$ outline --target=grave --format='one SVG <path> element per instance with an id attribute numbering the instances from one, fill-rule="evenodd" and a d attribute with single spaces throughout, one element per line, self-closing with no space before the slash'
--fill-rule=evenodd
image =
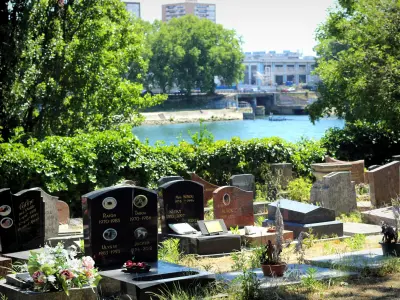
<path id="1" fill-rule="evenodd" d="M 153 262 L 157 261 L 158 233 L 157 221 L 158 217 L 157 212 L 157 194 L 153 191 L 144 188 L 131 186 L 116 186 L 106 188 L 92 192 L 82 196 L 83 221 L 84 229 L 85 255 L 90 255 L 94 260 L 97 266 L 102 269 L 122 266 L 125 261 L 130 260 L 134 257 L 135 261 Z"/>
<path id="2" fill-rule="evenodd" d="M 268 232 L 268 229 L 264 227 L 255 227 L 253 231 L 255 233 L 247 234 L 245 229 L 240 229 L 239 231 L 242 239 L 242 243 L 243 243 L 248 246 L 265 246 L 268 242 L 269 239 L 273 245 L 274 244 L 276 243 L 276 232 Z M 289 242 L 293 240 L 294 239 L 293 232 L 288 230 L 284 230 L 283 233 L 283 239 L 285 242 Z"/>
<path id="3" fill-rule="evenodd" d="M 351 180 L 351 172 L 334 172 L 326 175 L 320 180 L 315 182 L 312 187 L 310 195 L 310 202 L 315 204 L 318 203 L 323 207 L 334 210 L 337 216 L 338 216 L 344 213 L 349 213 L 357 209 L 355 185 Z"/>
<path id="4" fill-rule="evenodd" d="M 343 161 L 335 159 L 329 156 L 325 156 L 325 159 L 326 163 L 350 164 L 351 164 L 351 181 L 353 181 L 357 184 L 364 183 L 365 181 L 365 173 L 364 168 L 365 170 L 365 165 L 364 160 L 352 161 L 346 162 L 348 161 Z"/>
<path id="5" fill-rule="evenodd" d="M 70 211 L 69 206 L 66 202 L 59 200 L 58 200 L 56 205 L 57 205 L 58 216 L 58 220 L 59 224 L 69 224 L 70 216 Z"/>
<path id="6" fill-rule="evenodd" d="M 317 163 L 315 164 L 311 164 L 312 172 L 314 176 L 315 176 L 317 180 L 322 180 L 323 177 L 328 174 L 334 172 L 340 172 L 347 171 L 351 172 L 352 165 L 349 163 Z"/>
<path id="7" fill-rule="evenodd" d="M 197 182 L 203 185 L 204 187 L 204 206 L 207 206 L 208 199 L 209 200 L 213 198 L 213 193 L 217 188 L 218 190 L 219 186 L 212 184 L 200 177 L 196 174 L 192 172 L 189 172 L 192 181 Z"/>
<path id="8" fill-rule="evenodd" d="M 240 235 L 232 234 L 228 231 L 223 220 L 213 220 L 211 221 L 198 221 L 201 232 L 197 232 L 188 234 L 169 234 L 168 236 L 172 238 L 176 238 L 180 240 L 180 250 L 186 254 L 209 255 L 229 253 L 241 250 L 241 239 Z"/>
<path id="9" fill-rule="evenodd" d="M 239 175 L 235 175 L 230 178 L 230 184 L 231 186 L 235 186 L 241 189 L 246 191 L 250 191 L 254 193 L 255 196 L 255 179 L 254 175 L 250 174 L 241 174 Z"/>
<path id="10" fill-rule="evenodd" d="M 287 189 L 288 183 L 292 180 L 293 176 L 292 165 L 291 163 L 271 163 L 270 166 L 272 173 L 280 178 L 280 183 L 283 189 Z"/>
<path id="11" fill-rule="evenodd" d="M 34 249 L 44 245 L 45 239 L 45 231 L 44 204 L 39 190 L 24 190 L 14 195 L 10 193 L 10 189 L 2 189 L 0 192 L 0 207 L 2 211 L 0 214 L 0 234 L 2 250 L 2 253 L 6 253 Z"/>
<path id="12" fill-rule="evenodd" d="M 400 178 L 399 174 L 400 170 L 400 161 L 394 161 L 387 164 L 379 167 L 373 170 L 367 172 L 368 180 L 370 187 L 370 195 L 371 203 L 376 207 L 381 207 L 387 205 L 391 205 L 391 199 L 396 198 L 400 193 Z"/>
<path id="13" fill-rule="evenodd" d="M 204 219 L 204 194 L 203 185 L 196 182 L 184 180 L 180 180 L 176 181 L 172 181 L 164 184 L 159 187 L 158 193 L 160 206 L 162 235 L 166 235 L 173 232 L 168 225 L 170 224 L 187 223 L 197 229 L 198 229 L 197 221 Z"/>
<path id="14" fill-rule="evenodd" d="M 40 191 L 44 204 L 44 218 L 45 228 L 44 232 L 45 238 L 46 241 L 54 237 L 57 237 L 59 230 L 59 222 L 57 210 L 57 205 L 58 197 L 53 196 L 48 194 L 45 192 L 40 188 L 33 188 L 30 190 L 35 190 Z"/>
<path id="15" fill-rule="evenodd" d="M 318 237 L 335 235 L 339 236 L 343 236 L 343 223 L 335 220 L 335 212 L 332 210 L 313 205 L 285 199 L 282 199 L 268 205 L 268 219 L 263 222 L 263 228 L 268 226 L 274 221 L 278 202 L 280 203 L 280 208 L 284 223 L 284 229 L 292 231 L 295 239 L 303 231 L 307 232 L 312 228 L 313 234 Z"/>
<path id="16" fill-rule="evenodd" d="M 380 226 L 382 222 L 382 221 L 391 226 L 396 226 L 396 222 L 393 214 L 392 207 L 383 207 L 385 208 L 381 208 L 367 211 L 361 213 L 362 215 L 362 219 L 366 222 L 372 224 L 378 225 Z"/>
<path id="17" fill-rule="evenodd" d="M 180 176 L 165 176 L 161 178 L 160 178 L 157 183 L 159 187 L 160 186 L 168 182 L 180 180 L 182 181 L 185 179 Z"/>
<path id="18" fill-rule="evenodd" d="M 217 189 L 213 193 L 213 197 L 214 217 L 217 219 L 224 219 L 225 224 L 228 228 L 237 226 L 241 227 L 254 224 L 253 191 L 245 191 L 233 186 L 225 186 Z"/>
<path id="19" fill-rule="evenodd" d="M 381 234 L 382 228 L 381 230 L 381 226 L 368 224 L 358 223 L 344 223 L 343 226 L 344 235 L 349 236 L 353 236 L 356 234 L 362 234 L 367 236 L 370 235 L 377 235 Z"/>
<path id="20" fill-rule="evenodd" d="M 383 255 L 382 249 L 376 248 L 377 249 L 372 249 L 353 252 L 332 255 L 317 257 L 305 260 L 305 263 L 313 265 L 322 267 L 337 268 L 343 268 L 343 267 L 361 271 L 366 268 L 371 269 L 379 269 L 383 265 L 386 260 L 391 258 Z"/>

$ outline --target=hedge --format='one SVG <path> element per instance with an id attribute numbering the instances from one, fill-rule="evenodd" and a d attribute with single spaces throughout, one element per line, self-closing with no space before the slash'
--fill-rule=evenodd
<path id="1" fill-rule="evenodd" d="M 244 141 L 234 137 L 231 141 L 213 141 L 209 139 L 194 139 L 194 143 L 182 142 L 178 146 L 159 144 L 152 146 L 141 142 L 128 129 L 116 131 L 106 131 L 81 134 L 71 137 L 51 136 L 40 142 L 33 140 L 26 145 L 15 143 L 0 143 L 0 188 L 9 187 L 14 192 L 27 188 L 38 186 L 68 203 L 75 216 L 80 216 L 80 196 L 95 189 L 113 185 L 125 179 L 134 180 L 139 186 L 155 188 L 158 179 L 163 176 L 177 174 L 185 177 L 188 171 L 193 171 L 213 183 L 220 185 L 227 185 L 230 175 L 242 173 L 253 173 L 260 182 L 260 168 L 263 163 L 282 162 L 292 162 L 294 171 L 300 176 L 311 176 L 310 163 L 323 161 L 326 151 L 318 141 L 304 140 L 297 143 L 290 143 L 278 138 L 255 139 Z"/>

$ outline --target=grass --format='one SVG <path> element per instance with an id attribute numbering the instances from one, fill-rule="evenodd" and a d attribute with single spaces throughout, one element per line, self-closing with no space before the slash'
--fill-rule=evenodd
<path id="1" fill-rule="evenodd" d="M 341 221 L 345 223 L 350 223 L 348 222 L 355 223 L 362 223 L 362 216 L 360 212 L 359 211 L 355 211 L 348 214 L 342 214 L 338 217 L 335 219 Z"/>

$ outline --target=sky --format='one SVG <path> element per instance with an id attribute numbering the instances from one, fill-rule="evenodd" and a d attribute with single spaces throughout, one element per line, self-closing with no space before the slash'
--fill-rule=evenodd
<path id="1" fill-rule="evenodd" d="M 334 7 L 335 0 L 206 0 L 208 1 L 197 0 L 199 2 L 216 4 L 216 15 L 217 23 L 222 25 L 227 28 L 234 29 L 243 41 L 243 50 L 246 52 L 275 50 L 280 52 L 284 50 L 299 51 L 305 55 L 315 55 L 313 48 L 316 44 L 315 39 L 315 30 L 319 24 L 323 23 L 327 16 L 329 7 Z M 180 3 L 185 1 L 173 0 L 137 0 L 141 5 L 141 11 L 142 19 L 149 21 L 153 21 L 156 19 L 161 19 L 161 4 Z"/>

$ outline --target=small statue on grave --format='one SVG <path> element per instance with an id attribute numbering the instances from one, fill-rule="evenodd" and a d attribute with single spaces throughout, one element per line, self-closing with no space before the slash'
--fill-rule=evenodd
<path id="1" fill-rule="evenodd" d="M 395 228 L 386 224 L 385 222 L 382 222 L 382 232 L 383 236 L 382 241 L 384 243 L 397 243 L 398 239 L 398 230 Z"/>

